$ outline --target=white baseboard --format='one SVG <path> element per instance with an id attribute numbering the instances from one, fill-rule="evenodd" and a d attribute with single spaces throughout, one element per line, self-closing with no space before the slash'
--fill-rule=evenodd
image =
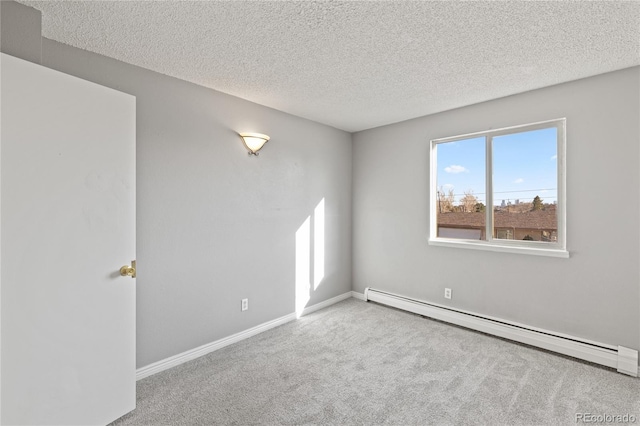
<path id="1" fill-rule="evenodd" d="M 152 375 L 179 365 L 212 352 L 243 340 L 268 330 L 284 324 L 296 319 L 296 314 L 292 313 L 277 319 L 264 323 L 252 328 L 184 352 L 151 364 L 136 370 L 136 381 Z"/>
<path id="2" fill-rule="evenodd" d="M 639 365 L 638 352 L 634 350 L 620 346 L 618 346 L 618 358 L 616 367 L 618 372 L 636 377 L 638 376 L 638 369 Z"/>
<path id="3" fill-rule="evenodd" d="M 305 308 L 302 312 L 302 316 L 309 314 L 316 311 L 327 307 L 352 297 L 352 292 L 347 292 L 345 293 L 327 300 Z"/>
<path id="4" fill-rule="evenodd" d="M 365 299 L 468 328 L 541 348 L 617 369 L 618 372 L 635 377 L 638 375 L 638 351 L 624 347 L 605 344 L 513 322 L 455 309 L 437 304 L 378 290 L 367 288 L 365 292 Z"/>
<path id="5" fill-rule="evenodd" d="M 351 291 L 351 297 L 355 298 L 359 300 L 366 301 L 365 297 L 363 293 L 360 293 L 355 291 Z"/>
<path id="6" fill-rule="evenodd" d="M 136 380 L 140 380 L 160 372 L 174 367 L 189 361 L 243 340 L 276 327 L 297 319 L 296 313 L 292 313 L 276 319 L 259 325 L 238 333 L 198 347 L 145 366 L 136 370 Z M 305 308 L 302 313 L 302 316 L 306 315 L 334 304 L 351 297 L 353 292 L 347 292 L 343 294 L 311 306 Z"/>

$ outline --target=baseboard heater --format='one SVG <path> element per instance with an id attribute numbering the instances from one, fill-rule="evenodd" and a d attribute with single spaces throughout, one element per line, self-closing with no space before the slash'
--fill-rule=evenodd
<path id="1" fill-rule="evenodd" d="M 455 309 L 370 288 L 366 288 L 364 292 L 364 301 L 371 301 L 460 326 L 566 355 L 616 369 L 621 373 L 636 377 L 638 376 L 638 351 L 620 346 L 616 346 L 594 342 L 574 337 L 495 318 Z"/>

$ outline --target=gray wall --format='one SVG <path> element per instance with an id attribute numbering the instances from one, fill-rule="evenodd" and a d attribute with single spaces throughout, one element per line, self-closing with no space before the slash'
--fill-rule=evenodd
<path id="1" fill-rule="evenodd" d="M 295 233 L 323 197 L 326 201 L 326 277 L 308 301 L 309 306 L 352 289 L 361 292 L 369 286 L 599 341 L 640 349 L 640 249 L 639 162 L 640 68 L 634 68 L 353 134 L 353 153 L 349 134 L 169 77 L 44 39 L 42 45 L 42 64 L 137 96 L 138 132 L 138 368 L 293 312 L 295 292 Z M 428 246 L 428 145 L 430 139 L 567 116 L 568 247 L 571 259 L 559 259 Z M 260 131 L 273 137 L 259 158 L 248 158 L 235 131 Z M 32 55 L 34 43 L 28 43 L 13 53 L 21 57 Z M 240 298 L 250 298 L 250 311 L 240 313 Z M 452 301 L 443 300 L 444 286 L 454 289 Z M 16 34 L 2 24 L 2 49 L 6 35 Z M 2 1 L 2 23 L 8 9 Z M 351 209 L 353 176 L 353 217 Z"/>
<path id="2" fill-rule="evenodd" d="M 295 259 L 295 236 L 297 230 L 324 197 L 326 205 L 325 236 L 325 279 L 312 294 L 308 306 L 351 290 L 351 135 L 344 132 L 173 78 L 48 40 L 43 38 L 43 65 L 137 96 L 137 328 L 137 366 L 143 366 L 294 312 Z M 269 134 L 271 138 L 258 157 L 248 156 L 236 132 L 253 131 Z M 240 312 L 241 298 L 249 298 L 249 311 Z"/>
<path id="3" fill-rule="evenodd" d="M 639 216 L 640 67 L 624 70 L 357 133 L 353 140 L 353 289 L 359 292 L 371 287 L 611 344 L 640 349 L 640 241 Z M 427 245 L 429 218 L 429 140 L 438 138 L 556 118 L 567 117 L 567 244 L 572 258 L 562 259 L 431 246 Z M 453 300 L 447 301 L 443 296 L 445 286 L 453 289 Z"/>
<path id="4" fill-rule="evenodd" d="M 326 205 L 325 236 L 325 279 L 312 294 L 308 306 L 351 290 L 351 136 L 344 132 L 173 78 L 44 39 L 43 44 L 43 65 L 137 96 L 137 251 L 138 255 L 137 302 L 137 363 L 140 367 L 294 312 L 296 250 L 295 237 L 297 230 L 324 197 Z M 236 131 L 255 131 L 268 134 L 272 138 L 257 158 L 248 156 Z M 240 312 L 241 298 L 249 298 L 249 311 Z"/>
<path id="5" fill-rule="evenodd" d="M 0 3 L 0 51 L 7 54 L 32 62 L 40 64 L 41 59 L 41 47 L 42 43 L 41 30 L 41 12 L 33 8 L 11 1 L 2 0 Z"/>
<path id="6" fill-rule="evenodd" d="M 305 290 L 309 306 L 351 290 L 351 135 L 344 132 L 173 78 L 71 47 L 40 37 L 40 11 L 12 2 L 2 2 L 1 49 L 7 53 L 39 63 L 42 53 L 42 65 L 134 95 L 137 100 L 137 366 L 141 367 L 294 312 L 296 269 L 296 233 L 321 200 L 325 199 L 325 274 L 320 284 Z M 272 137 L 259 157 L 249 157 L 237 133 L 243 131 L 263 132 Z M 249 298 L 249 311 L 240 312 L 241 298 Z M 305 273 L 313 284 L 313 267 Z M 313 246 L 314 241 L 311 235 L 307 246 Z"/>

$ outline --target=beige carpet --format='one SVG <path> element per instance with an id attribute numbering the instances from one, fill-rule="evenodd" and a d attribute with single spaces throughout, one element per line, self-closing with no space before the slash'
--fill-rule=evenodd
<path id="1" fill-rule="evenodd" d="M 198 359 L 139 381 L 137 410 L 113 423 L 117 425 L 395 425 L 509 425 L 576 424 L 576 416 L 635 416 L 635 423 L 640 425 L 640 380 L 600 367 L 371 303 L 350 299 Z"/>

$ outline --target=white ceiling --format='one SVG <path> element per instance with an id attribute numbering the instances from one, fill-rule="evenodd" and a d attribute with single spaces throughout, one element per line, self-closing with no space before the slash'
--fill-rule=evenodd
<path id="1" fill-rule="evenodd" d="M 43 11 L 43 35 L 48 38 L 101 54 L 351 132 L 366 129 L 640 64 L 640 2 L 544 2 L 310 1 L 19 1 Z"/>

